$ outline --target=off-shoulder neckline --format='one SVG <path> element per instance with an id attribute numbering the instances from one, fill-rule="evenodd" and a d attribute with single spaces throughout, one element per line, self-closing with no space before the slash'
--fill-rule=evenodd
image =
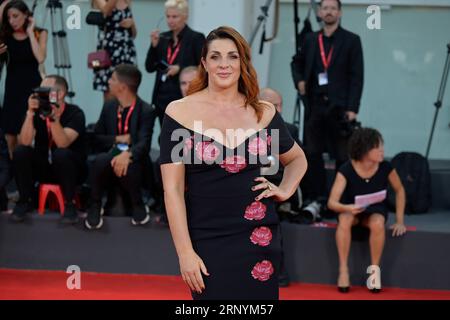
<path id="1" fill-rule="evenodd" d="M 165 112 L 165 116 L 169 119 L 185 129 L 186 129 L 195 134 L 196 134 L 200 135 L 228 149 L 233 151 L 237 149 L 244 144 L 251 138 L 268 129 L 275 119 L 278 113 L 276 110 L 270 121 L 266 126 L 254 132 L 252 135 L 248 136 L 241 142 L 233 148 L 232 148 L 221 142 L 220 142 L 213 138 L 204 134 L 187 127 L 182 124 L 171 116 Z M 223 133 L 222 134 L 224 137 Z"/>

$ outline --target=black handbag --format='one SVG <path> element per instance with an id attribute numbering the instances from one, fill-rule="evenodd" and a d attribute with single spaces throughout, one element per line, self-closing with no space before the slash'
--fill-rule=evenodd
<path id="1" fill-rule="evenodd" d="M 102 12 L 100 11 L 90 11 L 86 17 L 86 23 L 90 25 L 95 25 L 101 27 L 103 27 L 105 24 L 106 20 Z"/>

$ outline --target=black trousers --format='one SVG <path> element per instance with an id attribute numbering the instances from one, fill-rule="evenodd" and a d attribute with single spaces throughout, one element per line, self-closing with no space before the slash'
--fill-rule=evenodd
<path id="1" fill-rule="evenodd" d="M 68 149 L 55 149 L 52 153 L 52 163 L 50 164 L 48 160 L 48 155 L 31 147 L 20 145 L 15 150 L 13 156 L 13 163 L 14 173 L 21 201 L 28 201 L 32 198 L 35 182 L 46 183 L 55 183 L 61 186 L 64 197 L 67 202 L 74 200 L 75 193 L 77 184 L 81 184 L 84 180 L 86 175 L 86 166 L 83 157 Z"/>
<path id="2" fill-rule="evenodd" d="M 305 193 L 305 198 L 312 200 L 316 200 L 325 199 L 327 195 L 327 180 L 325 166 L 322 154 L 327 151 L 336 162 L 336 171 L 348 158 L 347 146 L 349 137 L 343 135 L 342 126 L 345 112 L 340 108 L 331 108 L 330 106 L 316 105 L 311 108 L 311 113 L 306 124 L 305 132 L 306 136 L 305 138 L 306 144 L 305 149 L 308 162 L 308 169 L 304 181 L 302 185 L 302 189 Z"/>
<path id="3" fill-rule="evenodd" d="M 136 162 L 132 162 L 129 166 L 126 175 L 120 178 L 116 176 L 111 165 L 111 162 L 114 157 L 112 153 L 108 152 L 109 153 L 102 153 L 97 155 L 93 163 L 91 171 L 91 178 L 92 188 L 91 197 L 93 202 L 100 203 L 104 192 L 113 184 L 117 183 L 127 192 L 133 206 L 143 204 L 142 195 L 142 189 L 144 172 L 143 171 L 143 164 L 138 161 Z"/>
<path id="4" fill-rule="evenodd" d="M 11 175 L 10 164 L 9 155 L 7 154 L 5 155 L 0 155 L 0 210 L 5 210 L 7 209 L 8 201 L 6 189 L 6 186 L 10 180 Z"/>

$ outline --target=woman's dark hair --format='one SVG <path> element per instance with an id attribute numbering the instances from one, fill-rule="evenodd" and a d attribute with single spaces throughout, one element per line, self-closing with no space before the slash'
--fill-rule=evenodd
<path id="1" fill-rule="evenodd" d="M 353 160 L 359 161 L 371 150 L 378 147 L 379 145 L 383 143 L 383 139 L 381 133 L 375 129 L 371 128 L 360 128 L 355 130 L 349 140 L 348 145 L 349 156 Z"/>
<path id="2" fill-rule="evenodd" d="M 12 35 L 14 31 L 9 23 L 8 16 L 8 11 L 11 9 L 15 9 L 21 12 L 27 16 L 27 19 L 30 15 L 31 17 L 31 12 L 27 5 L 24 1 L 20 0 L 13 0 L 7 4 L 4 9 L 2 17 L 2 23 L 0 31 L 0 35 L 2 39 L 4 39 L 11 36 Z M 25 27 L 28 22 L 26 19 L 25 23 Z"/>

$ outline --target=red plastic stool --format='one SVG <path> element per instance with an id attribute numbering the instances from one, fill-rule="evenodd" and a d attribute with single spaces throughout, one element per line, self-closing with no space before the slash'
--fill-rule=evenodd
<path id="1" fill-rule="evenodd" d="M 39 206 L 38 211 L 40 215 L 43 215 L 45 211 L 45 204 L 48 196 L 51 191 L 56 197 L 59 206 L 59 210 L 62 216 L 64 213 L 65 208 L 64 203 L 64 198 L 61 189 L 59 185 L 51 184 L 41 184 L 39 188 Z"/>

